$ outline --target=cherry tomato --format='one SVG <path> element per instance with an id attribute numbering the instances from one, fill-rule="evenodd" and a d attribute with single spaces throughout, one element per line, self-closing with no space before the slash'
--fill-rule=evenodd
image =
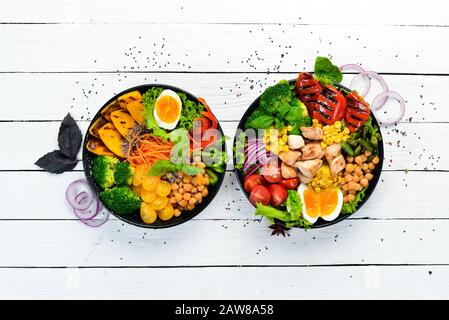
<path id="1" fill-rule="evenodd" d="M 141 205 L 140 212 L 141 217 L 145 224 L 151 224 L 155 222 L 157 218 L 157 214 L 155 210 L 146 203 L 142 203 Z"/>
<path id="2" fill-rule="evenodd" d="M 260 203 L 264 205 L 268 205 L 270 201 L 270 192 L 267 187 L 260 185 L 256 185 L 253 189 L 250 195 L 250 201 L 254 206 L 258 203 Z"/>
<path id="3" fill-rule="evenodd" d="M 281 181 L 282 180 L 282 176 L 281 171 L 279 165 L 276 160 L 272 160 L 265 164 L 262 168 L 262 172 L 263 176 L 268 182 L 273 183 L 277 183 Z"/>
<path id="4" fill-rule="evenodd" d="M 265 182 L 264 178 L 260 175 L 256 174 L 254 174 L 250 176 L 244 181 L 244 188 L 248 193 L 252 193 L 251 192 L 255 186 L 259 185 L 263 185 Z"/>
<path id="5" fill-rule="evenodd" d="M 287 198 L 287 193 L 286 189 L 282 186 L 278 184 L 272 184 L 268 187 L 271 197 L 270 203 L 275 207 L 279 206 L 285 202 Z"/>
<path id="6" fill-rule="evenodd" d="M 291 190 L 292 189 L 296 189 L 298 187 L 299 183 L 299 179 L 297 178 L 293 178 L 289 179 L 285 179 L 281 181 L 280 180 L 280 185 L 281 185 L 287 189 Z"/>

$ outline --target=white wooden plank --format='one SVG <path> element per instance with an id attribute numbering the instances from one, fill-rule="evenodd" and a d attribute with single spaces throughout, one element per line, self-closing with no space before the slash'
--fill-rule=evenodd
<path id="1" fill-rule="evenodd" d="M 449 187 L 446 182 L 449 178 L 449 172 L 382 172 L 382 178 L 370 199 L 358 213 L 351 218 L 358 219 L 368 218 L 373 219 L 447 219 L 448 204 L 445 196 L 449 191 Z M 9 219 L 75 219 L 70 207 L 66 203 L 64 192 L 71 181 L 84 177 L 82 172 L 69 172 L 62 175 L 54 175 L 42 172 L 0 172 L 0 180 L 9 182 L 0 184 L 0 193 L 4 199 L 9 199 L 4 204 L 4 210 L 0 210 L 0 220 Z M 238 186 L 234 173 L 228 172 L 221 189 L 211 205 L 196 218 L 197 220 L 232 219 L 249 220 L 259 218 L 253 215 L 254 210 Z"/>
<path id="2" fill-rule="evenodd" d="M 449 170 L 449 152 L 442 140 L 449 127 L 449 123 L 403 123 L 395 127 L 381 128 L 384 137 L 385 155 L 384 169 L 393 170 L 401 170 L 405 169 L 414 170 Z M 56 138 L 60 122 L 2 122 L 0 126 L 0 136 L 12 138 L 0 140 L 0 150 L 9 156 L 0 158 L 0 170 L 10 170 L 39 169 L 33 164 L 37 159 L 46 153 L 57 148 Z M 237 124 L 236 122 L 221 122 L 224 133 L 231 138 L 228 144 L 228 152 L 231 156 L 231 147 Z M 83 133 L 87 130 L 88 122 L 80 122 Z M 233 164 L 229 163 L 228 168 L 232 168 Z M 81 169 L 81 163 L 76 168 Z"/>
<path id="3" fill-rule="evenodd" d="M 207 71 L 272 72 L 281 71 L 292 72 L 312 67 L 316 55 L 331 55 L 335 64 L 360 63 L 380 72 L 433 73 L 449 73 L 448 55 L 449 43 L 435 40 L 449 37 L 449 28 L 439 27 L 412 27 L 408 28 L 388 26 L 354 26 L 292 25 L 248 25 L 198 24 L 194 25 L 166 24 L 161 25 L 123 24 L 82 25 L 64 24 L 28 25 L 0 25 L 0 36 L 2 43 L 2 58 L 0 62 L 0 70 L 4 72 L 28 71 L 114 71 L 118 70 L 163 71 Z"/>
<path id="4" fill-rule="evenodd" d="M 288 237 L 270 236 L 269 222 L 231 221 L 203 221 L 193 220 L 173 228 L 155 230 L 138 228 L 118 221 L 111 221 L 97 229 L 87 227 L 78 221 L 0 221 L 0 249 L 2 253 L 1 267 L 23 266 L 174 266 L 223 265 L 231 266 L 239 265 L 284 265 L 385 264 L 449 264 L 449 248 L 447 244 L 449 229 L 449 220 L 346 220 L 327 228 L 304 231 L 300 229 L 291 230 Z"/>
<path id="5" fill-rule="evenodd" d="M 206 98 L 219 120 L 239 120 L 246 109 L 266 87 L 282 79 L 292 79 L 296 77 L 296 73 L 286 74 L 237 74 L 165 73 L 100 74 L 72 74 L 68 73 L 40 74 L 0 74 L 0 87 L 3 94 L 14 97 L 7 107 L 0 108 L 0 120 L 61 120 L 65 114 L 69 110 L 76 119 L 88 119 L 107 101 L 116 93 L 133 86 L 145 83 L 161 83 L 170 84 L 184 89 L 196 95 Z M 407 101 L 406 112 L 403 121 L 410 119 L 414 122 L 439 121 L 449 121 L 449 113 L 444 111 L 447 104 L 446 89 L 449 85 L 449 77 L 437 76 L 423 76 L 385 75 L 384 77 L 391 89 L 400 92 Z M 371 101 L 374 95 L 380 92 L 373 81 L 373 94 L 367 97 L 367 101 Z M 353 75 L 344 75 L 344 83 L 349 85 Z M 394 106 L 391 110 L 398 110 Z"/>
<path id="6" fill-rule="evenodd" d="M 449 283 L 447 278 L 448 266 L 363 266 L 357 267 L 257 268 L 220 268 L 128 269 L 0 269 L 0 299 L 118 299 L 283 299 L 297 299 L 301 300 L 316 299 L 441 299 L 448 298 L 447 287 Z M 261 279 L 276 279 L 276 281 L 261 281 Z M 133 288 L 126 291 L 122 288 Z"/>
<path id="7" fill-rule="evenodd" d="M 429 1 L 424 3 L 419 1 L 407 1 L 403 0 L 394 2 L 383 0 L 378 1 L 368 9 L 355 0 L 348 0 L 343 4 L 329 0 L 322 0 L 318 6 L 312 6 L 305 1 L 283 1 L 281 5 L 268 0 L 256 1 L 245 1 L 231 0 L 223 2 L 214 2 L 199 0 L 186 2 L 180 0 L 160 2 L 155 0 L 107 1 L 69 0 L 59 1 L 45 0 L 37 2 L 30 0 L 19 0 L 2 7 L 0 14 L 0 22 L 48 22 L 71 23 L 176 23 L 266 23 L 344 24 L 395 24 L 439 24 L 446 25 L 448 21 L 444 13 L 447 9 L 444 1 Z M 351 15 L 348 17 L 348 8 L 351 8 Z"/>

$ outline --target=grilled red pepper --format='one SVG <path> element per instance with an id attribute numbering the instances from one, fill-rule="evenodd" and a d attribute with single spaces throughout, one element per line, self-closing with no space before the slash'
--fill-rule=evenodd
<path id="1" fill-rule="evenodd" d="M 347 103 L 347 107 L 345 115 L 345 121 L 346 125 L 352 133 L 359 129 L 370 115 L 370 109 L 368 103 L 364 101 L 364 99 L 355 92 L 351 92 L 351 93 L 347 95 L 346 99 Z"/>
<path id="2" fill-rule="evenodd" d="M 328 125 L 332 125 L 336 121 L 343 119 L 346 109 L 346 100 L 342 93 L 338 91 L 334 86 L 327 85 L 321 92 L 315 102 L 311 102 L 310 108 L 312 109 L 311 116 L 315 119 Z"/>
<path id="3" fill-rule="evenodd" d="M 310 115 L 311 111 L 309 105 L 311 102 L 316 101 L 322 89 L 322 88 L 318 81 L 314 78 L 312 74 L 304 72 L 299 73 L 296 81 L 296 91 L 301 101 L 306 104 Z"/>

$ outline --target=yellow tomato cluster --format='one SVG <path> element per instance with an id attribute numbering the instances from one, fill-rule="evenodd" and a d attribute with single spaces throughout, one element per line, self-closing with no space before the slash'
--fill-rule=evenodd
<path id="1" fill-rule="evenodd" d="M 142 220 L 147 224 L 151 224 L 155 222 L 158 217 L 164 221 L 171 219 L 175 215 L 175 210 L 169 200 L 168 196 L 171 191 L 171 185 L 166 181 L 161 180 L 159 176 L 149 176 L 148 174 L 150 169 L 146 166 L 138 166 L 134 172 L 132 184 L 133 184 L 133 191 L 140 196 L 143 202 L 141 203 L 140 213 Z"/>
<path id="2" fill-rule="evenodd" d="M 266 146 L 266 150 L 272 152 L 277 155 L 281 152 L 285 151 L 289 151 L 288 142 L 287 144 L 288 138 L 288 133 L 293 130 L 293 126 L 288 126 L 281 129 L 277 129 L 273 127 L 269 129 L 265 130 L 265 135 L 264 133 L 263 141 Z"/>
<path id="3" fill-rule="evenodd" d="M 350 134 L 350 131 L 346 126 L 343 130 L 341 121 L 336 121 L 333 125 L 329 125 L 323 126 L 315 119 L 313 119 L 313 126 L 317 127 L 321 127 L 323 130 L 323 139 L 321 143 L 321 146 L 323 149 L 330 145 L 334 143 L 340 143 L 347 140 Z"/>
<path id="4" fill-rule="evenodd" d="M 342 181 L 342 177 L 338 176 L 334 178 L 331 173 L 330 169 L 328 165 L 323 165 L 323 166 L 319 168 L 315 176 L 311 182 L 310 181 L 309 187 L 313 188 L 316 192 L 333 187 L 337 187 L 340 183 Z"/>

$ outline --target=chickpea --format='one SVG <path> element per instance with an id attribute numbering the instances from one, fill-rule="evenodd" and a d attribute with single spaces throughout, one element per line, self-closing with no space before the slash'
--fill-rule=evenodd
<path id="1" fill-rule="evenodd" d="M 360 179 L 358 175 L 354 175 L 353 177 L 352 175 L 352 181 L 357 183 L 357 181 L 358 183 Z"/>
<path id="2" fill-rule="evenodd" d="M 190 183 L 187 183 L 186 185 L 185 183 L 183 187 L 186 192 L 191 192 L 191 191 L 193 187 Z"/>
<path id="3" fill-rule="evenodd" d="M 197 201 L 203 200 L 202 199 L 202 193 L 198 193 L 193 196 L 197 199 Z"/>
<path id="4" fill-rule="evenodd" d="M 197 164 L 197 168 L 198 167 L 203 169 L 206 168 L 206 164 L 203 162 L 198 162 Z"/>
<path id="5" fill-rule="evenodd" d="M 350 194 L 347 196 L 347 200 L 350 202 L 355 200 L 355 195 L 354 194 Z"/>
<path id="6" fill-rule="evenodd" d="M 365 154 L 361 154 L 360 156 L 363 162 L 366 162 L 367 158 Z"/>
<path id="7" fill-rule="evenodd" d="M 198 191 L 198 192 L 202 192 L 205 188 L 205 186 L 204 185 L 200 185 L 197 187 Z"/>
<path id="8" fill-rule="evenodd" d="M 350 182 L 349 185 L 349 191 L 353 191 L 357 190 L 358 186 L 358 183 L 354 182 Z"/>
<path id="9" fill-rule="evenodd" d="M 193 210 L 195 206 L 195 205 L 188 204 L 187 207 L 188 210 Z"/>
<path id="10" fill-rule="evenodd" d="M 197 177 L 193 177 L 191 182 L 193 186 L 197 186 L 198 184 L 198 182 Z"/>
<path id="11" fill-rule="evenodd" d="M 177 200 L 175 196 L 171 196 L 173 197 L 170 197 L 170 203 L 172 204 L 177 203 Z"/>
<path id="12" fill-rule="evenodd" d="M 184 188 L 180 187 L 178 190 L 179 193 L 182 194 L 185 192 Z"/>
<path id="13" fill-rule="evenodd" d="M 344 184 L 342 188 L 343 188 L 344 191 L 348 191 L 349 189 L 349 184 Z"/>
<path id="14" fill-rule="evenodd" d="M 205 177 L 207 178 L 204 178 L 204 183 L 206 186 L 209 185 L 210 179 L 209 181 L 209 177 Z"/>
<path id="15" fill-rule="evenodd" d="M 208 190 L 206 187 L 202 192 L 202 196 L 205 197 L 208 195 Z"/>
<path id="16" fill-rule="evenodd" d="M 195 205 L 197 201 L 198 200 L 194 197 L 192 197 L 189 201 L 188 203 L 192 205 Z"/>
<path id="17" fill-rule="evenodd" d="M 186 184 L 191 182 L 191 177 L 186 175 L 183 179 L 183 182 Z"/>
<path id="18" fill-rule="evenodd" d="M 364 171 L 368 170 L 368 164 L 367 163 L 363 163 L 361 166 L 362 170 Z"/>
<path id="19" fill-rule="evenodd" d="M 181 215 L 181 211 L 179 209 L 175 209 L 174 211 L 174 215 L 175 217 L 179 217 Z"/>
<path id="20" fill-rule="evenodd" d="M 191 199 L 191 194 L 186 192 L 186 193 L 183 194 L 183 199 L 188 201 L 189 200 Z"/>
<path id="21" fill-rule="evenodd" d="M 368 179 L 365 178 L 360 181 L 361 186 L 365 187 L 369 186 L 367 185 L 369 184 Z"/>
<path id="22" fill-rule="evenodd" d="M 348 202 L 347 196 L 344 196 L 343 199 L 344 202 Z"/>
<path id="23" fill-rule="evenodd" d="M 192 194 L 196 194 L 198 191 L 196 187 L 192 187 L 191 192 Z"/>
<path id="24" fill-rule="evenodd" d="M 344 178 L 345 181 L 348 182 L 352 181 L 352 176 L 350 174 L 346 174 Z"/>
<path id="25" fill-rule="evenodd" d="M 348 163 L 346 166 L 346 172 L 350 173 L 353 172 L 354 168 L 354 165 L 352 163 Z"/>
<path id="26" fill-rule="evenodd" d="M 362 156 L 356 156 L 355 159 L 355 161 L 359 166 L 364 162 Z"/>
<path id="27" fill-rule="evenodd" d="M 171 189 L 174 190 L 178 190 L 179 189 L 179 185 L 176 183 L 175 183 L 171 185 Z"/>
<path id="28" fill-rule="evenodd" d="M 187 202 L 186 200 L 182 200 L 177 203 L 182 207 L 186 207 L 188 203 Z"/>
<path id="29" fill-rule="evenodd" d="M 355 195 L 356 191 L 357 190 L 350 190 L 349 193 L 351 195 Z M 349 196 L 349 195 L 348 194 L 348 196 Z"/>
<path id="30" fill-rule="evenodd" d="M 372 155 L 372 151 L 370 150 L 365 150 L 364 153 L 366 157 L 368 157 Z"/>
<path id="31" fill-rule="evenodd" d="M 362 171 L 361 167 L 357 166 L 356 167 L 354 170 L 355 173 L 357 174 L 361 174 L 362 172 Z"/>
<path id="32" fill-rule="evenodd" d="M 372 162 L 368 164 L 369 171 L 370 170 L 374 170 L 375 168 L 375 164 Z"/>
<path id="33" fill-rule="evenodd" d="M 352 163 L 354 161 L 354 157 L 347 157 L 347 162 Z"/>
<path id="34" fill-rule="evenodd" d="M 367 173 L 365 176 L 365 178 L 369 181 L 373 179 L 373 175 L 371 173 Z"/>
<path id="35" fill-rule="evenodd" d="M 377 164 L 378 164 L 380 160 L 378 156 L 377 156 L 372 159 L 372 163 Z"/>
<path id="36" fill-rule="evenodd" d="M 181 201 L 183 198 L 182 194 L 178 193 L 176 193 L 174 194 L 176 201 L 177 199 L 177 202 Z"/>

